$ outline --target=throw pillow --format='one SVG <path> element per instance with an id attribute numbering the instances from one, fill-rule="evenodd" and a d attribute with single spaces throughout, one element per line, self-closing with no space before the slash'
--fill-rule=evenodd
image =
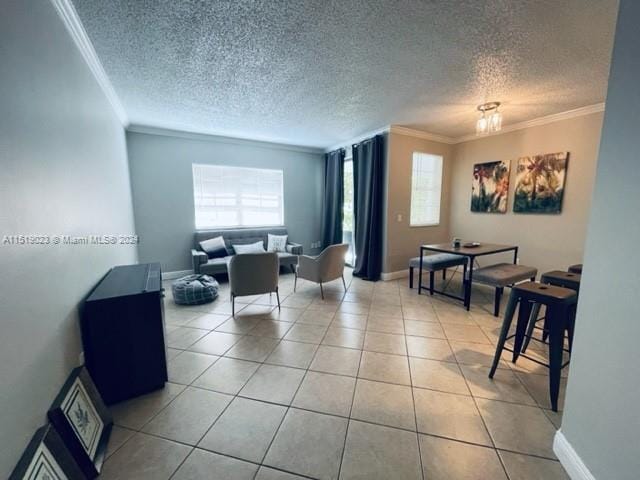
<path id="1" fill-rule="evenodd" d="M 221 258 L 227 256 L 228 254 L 223 237 L 219 236 L 217 237 L 200 242 L 199 244 L 203 251 L 207 253 L 207 254 L 210 259 L 217 258 Z"/>
<path id="2" fill-rule="evenodd" d="M 267 252 L 286 252 L 286 247 L 288 235 L 275 235 L 268 233 L 268 241 Z"/>
<path id="3" fill-rule="evenodd" d="M 245 244 L 233 245 L 233 248 L 236 254 L 257 253 L 265 253 L 263 242 L 259 241 L 251 244 Z"/>

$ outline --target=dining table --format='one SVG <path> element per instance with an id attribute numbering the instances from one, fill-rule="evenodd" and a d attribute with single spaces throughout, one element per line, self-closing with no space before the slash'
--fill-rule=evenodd
<path id="1" fill-rule="evenodd" d="M 463 296 L 457 296 L 441 290 L 432 290 L 436 293 L 444 295 L 448 297 L 462 301 L 467 310 L 470 310 L 471 298 L 471 289 L 473 277 L 473 269 L 475 260 L 479 257 L 498 254 L 508 252 L 513 252 L 513 263 L 517 265 L 518 257 L 518 246 L 476 242 L 461 242 L 460 246 L 455 246 L 451 243 L 429 244 L 420 245 L 419 283 L 418 286 L 418 293 L 421 294 L 423 289 L 428 290 L 428 287 L 423 287 L 422 282 L 424 252 L 445 253 L 464 256 L 468 258 L 467 278 L 463 280 Z"/>

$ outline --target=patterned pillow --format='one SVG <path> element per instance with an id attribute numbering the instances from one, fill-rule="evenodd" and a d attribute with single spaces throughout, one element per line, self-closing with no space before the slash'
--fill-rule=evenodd
<path id="1" fill-rule="evenodd" d="M 199 244 L 203 251 L 207 253 L 208 257 L 211 259 L 216 258 L 220 258 L 228 256 L 228 252 L 226 248 L 224 240 L 222 236 L 217 237 L 200 242 Z"/>
<path id="2" fill-rule="evenodd" d="M 267 252 L 286 252 L 286 247 L 288 235 L 275 235 L 268 233 L 268 241 Z"/>
<path id="3" fill-rule="evenodd" d="M 263 241 L 259 241 L 251 244 L 245 244 L 233 245 L 233 248 L 236 254 L 257 253 L 265 253 Z"/>

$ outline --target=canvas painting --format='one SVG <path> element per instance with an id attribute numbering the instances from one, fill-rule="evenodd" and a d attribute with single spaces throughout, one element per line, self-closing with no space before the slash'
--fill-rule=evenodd
<path id="1" fill-rule="evenodd" d="M 510 163 L 502 161 L 474 164 L 473 175 L 471 205 L 471 212 L 496 213 L 506 213 L 509 185 Z"/>
<path id="2" fill-rule="evenodd" d="M 514 195 L 514 212 L 521 213 L 561 213 L 567 168 L 569 152 L 559 152 L 557 153 L 545 154 L 519 158 L 517 164 L 516 183 Z"/>

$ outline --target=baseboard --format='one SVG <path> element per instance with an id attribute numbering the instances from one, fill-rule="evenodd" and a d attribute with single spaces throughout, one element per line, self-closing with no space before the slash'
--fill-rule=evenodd
<path id="1" fill-rule="evenodd" d="M 558 430 L 555 435 L 553 445 L 553 450 L 562 465 L 571 479 L 572 480 L 596 480 L 592 473 L 589 470 L 563 434 L 561 430 Z"/>
<path id="2" fill-rule="evenodd" d="M 409 271 L 407 268 L 406 270 L 384 273 L 381 274 L 381 279 L 384 281 L 389 281 L 407 277 L 409 276 Z"/>
<path id="3" fill-rule="evenodd" d="M 165 280 L 171 280 L 179 278 L 185 276 L 193 274 L 193 270 L 184 270 L 180 271 L 163 272 L 161 277 Z"/>

